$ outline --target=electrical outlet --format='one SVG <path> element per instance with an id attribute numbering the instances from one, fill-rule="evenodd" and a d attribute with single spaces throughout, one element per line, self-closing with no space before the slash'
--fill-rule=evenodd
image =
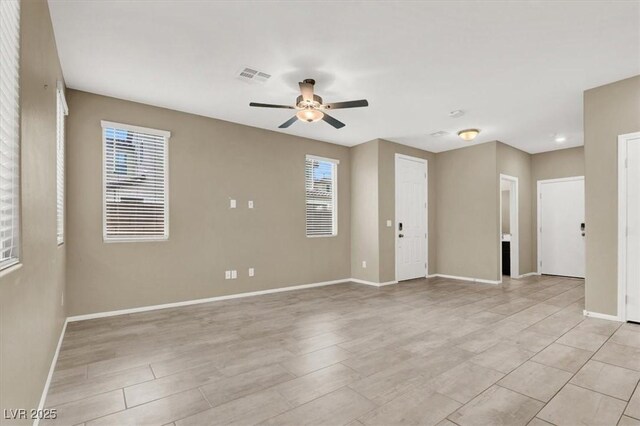
<path id="1" fill-rule="evenodd" d="M 367 263 L 366 261 L 362 261 L 362 268 L 367 268 Z"/>
<path id="2" fill-rule="evenodd" d="M 237 270 L 231 270 L 231 279 L 236 279 L 237 277 Z"/>
<path id="3" fill-rule="evenodd" d="M 387 220 L 386 222 L 386 226 L 388 227 L 392 227 L 392 222 L 391 220 Z"/>
<path id="4" fill-rule="evenodd" d="M 254 268 L 249 268 L 248 273 L 249 277 L 253 277 L 255 274 Z"/>
<path id="5" fill-rule="evenodd" d="M 235 199 L 230 199 L 230 207 L 231 209 L 235 209 L 236 208 L 236 204 L 237 204 Z"/>
<path id="6" fill-rule="evenodd" d="M 254 208 L 254 204 L 253 200 L 249 200 L 248 203 L 248 207 L 249 209 L 253 209 Z"/>
<path id="7" fill-rule="evenodd" d="M 225 279 L 231 279 L 231 272 L 232 271 L 229 270 L 225 271 Z"/>

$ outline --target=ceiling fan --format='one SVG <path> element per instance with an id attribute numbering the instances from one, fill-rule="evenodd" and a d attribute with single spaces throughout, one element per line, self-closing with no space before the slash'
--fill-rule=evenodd
<path id="1" fill-rule="evenodd" d="M 348 108 L 364 107 L 368 107 L 368 101 L 364 99 L 360 100 L 331 103 L 323 104 L 322 98 L 314 93 L 315 80 L 311 79 L 306 79 L 299 84 L 301 95 L 297 97 L 295 106 L 268 104 L 251 102 L 249 106 L 254 107 L 293 109 L 299 110 L 294 116 L 279 126 L 279 128 L 288 128 L 297 120 L 312 122 L 323 120 L 338 130 L 346 125 L 323 111 Z"/>

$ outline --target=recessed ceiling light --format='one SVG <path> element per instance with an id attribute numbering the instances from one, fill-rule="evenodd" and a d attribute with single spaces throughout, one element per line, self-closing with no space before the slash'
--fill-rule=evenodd
<path id="1" fill-rule="evenodd" d="M 476 129 L 466 129 L 458 132 L 458 136 L 464 140 L 467 141 L 471 141 L 475 139 L 478 134 L 479 134 L 480 130 Z"/>
<path id="2" fill-rule="evenodd" d="M 555 138 L 555 142 L 558 143 L 562 143 L 566 141 L 568 139 L 565 136 L 561 135 L 556 135 Z"/>
<path id="3" fill-rule="evenodd" d="M 454 110 L 449 113 L 449 116 L 452 118 L 456 118 L 460 117 L 464 115 L 464 111 L 460 110 Z"/>
<path id="4" fill-rule="evenodd" d="M 444 131 L 438 131 L 430 134 L 430 136 L 435 137 L 440 137 L 448 134 L 448 132 Z"/>

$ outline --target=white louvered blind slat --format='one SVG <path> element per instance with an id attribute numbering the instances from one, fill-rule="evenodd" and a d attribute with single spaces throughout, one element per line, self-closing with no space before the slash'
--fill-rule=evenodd
<path id="1" fill-rule="evenodd" d="M 65 188 L 65 116 L 68 115 L 68 111 L 63 88 L 60 82 L 57 88 L 57 101 L 56 118 L 57 130 L 56 137 L 57 141 L 56 146 L 57 155 L 56 160 L 57 166 L 56 170 L 57 202 L 57 242 L 60 246 L 64 241 L 64 224 L 65 198 L 64 194 Z"/>
<path id="2" fill-rule="evenodd" d="M 2 0 L 0 4 L 0 270 L 19 262 L 20 254 L 19 218 L 20 194 L 19 180 L 20 176 L 19 101 L 19 61 L 20 47 L 19 38 L 20 16 L 20 2 L 16 0 Z"/>
<path id="3" fill-rule="evenodd" d="M 103 155 L 104 181 L 103 185 L 104 207 L 104 241 L 136 241 L 163 240 L 168 238 L 168 145 L 169 133 L 165 132 L 114 123 L 103 122 Z"/>
<path id="4" fill-rule="evenodd" d="M 337 169 L 338 161 L 334 160 L 311 156 L 306 156 L 305 173 L 306 209 L 306 236 L 313 237 L 333 236 L 337 235 Z"/>

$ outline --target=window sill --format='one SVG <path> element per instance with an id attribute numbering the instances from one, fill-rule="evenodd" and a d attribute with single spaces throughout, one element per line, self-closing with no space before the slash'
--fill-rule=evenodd
<path id="1" fill-rule="evenodd" d="M 9 266 L 1 270 L 0 271 L 0 278 L 1 278 L 14 272 L 22 268 L 23 264 L 20 262 L 17 263 Z"/>
<path id="2" fill-rule="evenodd" d="M 305 237 L 310 238 L 329 238 L 336 237 L 339 235 L 335 234 L 333 235 L 308 235 Z"/>

